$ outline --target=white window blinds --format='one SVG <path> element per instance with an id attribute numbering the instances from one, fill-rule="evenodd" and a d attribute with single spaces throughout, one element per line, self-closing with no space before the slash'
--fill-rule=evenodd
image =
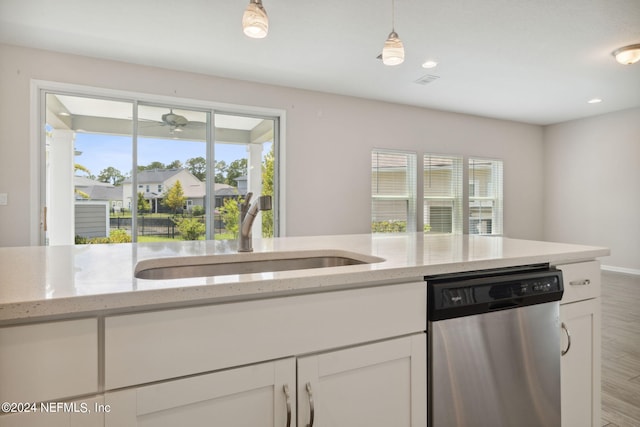
<path id="1" fill-rule="evenodd" d="M 423 158 L 423 184 L 424 198 L 423 202 L 424 226 L 424 231 L 432 233 L 462 233 L 463 227 L 463 169 L 463 161 L 461 157 L 425 154 Z"/>
<path id="2" fill-rule="evenodd" d="M 393 151 L 373 150 L 371 162 L 372 225 L 372 232 L 385 232 L 416 231 L 416 155 L 412 153 L 397 152 Z"/>
<path id="3" fill-rule="evenodd" d="M 503 162 L 499 160 L 490 160 L 474 158 L 470 158 L 468 175 L 469 181 L 469 234 L 490 234 L 499 235 L 503 233 Z"/>

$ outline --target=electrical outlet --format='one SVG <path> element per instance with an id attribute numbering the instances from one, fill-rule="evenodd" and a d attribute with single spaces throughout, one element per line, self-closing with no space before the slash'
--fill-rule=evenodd
<path id="1" fill-rule="evenodd" d="M 8 203 L 8 194 L 6 193 L 0 193 L 0 205 L 7 205 Z"/>

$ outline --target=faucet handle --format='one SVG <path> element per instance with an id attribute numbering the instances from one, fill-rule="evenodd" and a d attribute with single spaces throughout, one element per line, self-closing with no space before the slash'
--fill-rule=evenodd
<path id="1" fill-rule="evenodd" d="M 269 195 L 264 195 L 259 197 L 259 209 L 265 211 L 271 210 L 272 208 L 272 197 Z"/>

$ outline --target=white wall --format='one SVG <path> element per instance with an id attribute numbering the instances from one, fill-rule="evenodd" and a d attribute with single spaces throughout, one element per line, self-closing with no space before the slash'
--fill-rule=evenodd
<path id="1" fill-rule="evenodd" d="M 545 127 L 545 160 L 546 166 L 544 240 L 605 246 L 611 248 L 611 256 L 603 260 L 603 264 L 624 271 L 640 273 L 640 108 L 636 108 L 586 119 L 573 121 Z"/>
<path id="2" fill-rule="evenodd" d="M 543 129 L 538 126 L 418 108 L 316 92 L 253 83 L 4 45 L 0 46 L 0 112 L 2 131 L 0 135 L 0 193 L 9 192 L 9 205 L 0 207 L 0 246 L 29 245 L 32 226 L 29 219 L 31 182 L 35 172 L 31 170 L 29 144 L 30 80 L 35 79 L 227 103 L 282 109 L 287 111 L 286 207 L 287 235 L 367 233 L 370 225 L 370 152 L 372 148 L 393 148 L 423 152 L 447 153 L 490 157 L 505 160 L 505 235 L 511 237 L 542 239 L 543 188 Z"/>

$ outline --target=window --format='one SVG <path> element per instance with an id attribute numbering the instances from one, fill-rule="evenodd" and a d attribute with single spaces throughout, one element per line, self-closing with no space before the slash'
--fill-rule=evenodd
<path id="1" fill-rule="evenodd" d="M 432 233 L 462 233 L 462 217 L 463 213 L 462 198 L 462 158 L 457 157 L 426 154 L 423 158 L 423 183 L 424 199 L 423 203 L 424 223 L 424 231 Z"/>
<path id="2" fill-rule="evenodd" d="M 459 234 L 463 233 L 492 235 L 501 235 L 503 231 L 503 162 L 499 160 L 472 158 L 466 159 L 460 156 L 429 154 L 423 155 L 423 166 L 421 171 L 416 171 L 416 154 L 389 150 L 373 150 L 371 156 L 372 213 L 371 226 L 372 232 L 397 232 L 417 230 L 420 224 L 416 219 L 416 197 L 423 197 L 423 228 L 425 233 Z M 422 194 L 417 196 L 416 179 L 422 173 Z M 463 181 L 468 178 L 468 195 L 463 194 Z M 468 169 L 464 170 L 463 164 L 468 160 Z M 465 215 L 468 208 L 468 216 L 465 220 Z"/>
<path id="3" fill-rule="evenodd" d="M 42 243 L 54 245 L 69 244 L 107 236 L 115 229 L 125 232 L 135 241 L 181 240 L 172 217 L 177 214 L 203 224 L 200 239 L 233 239 L 238 216 L 231 206 L 250 192 L 255 195 L 266 194 L 273 196 L 272 211 L 262 212 L 254 224 L 253 235 L 278 236 L 278 208 L 279 204 L 278 159 L 279 119 L 277 115 L 267 116 L 218 111 L 200 101 L 194 101 L 195 106 L 166 104 L 172 100 L 163 98 L 163 103 L 134 99 L 134 94 L 106 91 L 102 95 L 72 94 L 84 88 L 53 84 L 57 89 L 40 88 L 43 107 L 41 145 L 45 180 L 40 195 L 42 212 L 46 212 L 48 227 L 40 230 Z M 89 235 L 77 227 L 84 221 L 78 213 L 93 212 L 92 223 L 100 224 Z M 225 212 L 225 201 L 231 202 Z"/>
<path id="4" fill-rule="evenodd" d="M 416 155 L 411 153 L 378 150 L 374 150 L 371 157 L 372 219 L 371 227 L 373 232 L 400 232 L 416 230 Z"/>
<path id="5" fill-rule="evenodd" d="M 490 234 L 499 235 L 503 233 L 503 162 L 498 160 L 490 160 L 474 158 L 470 158 L 468 175 L 469 179 L 469 234 Z"/>

